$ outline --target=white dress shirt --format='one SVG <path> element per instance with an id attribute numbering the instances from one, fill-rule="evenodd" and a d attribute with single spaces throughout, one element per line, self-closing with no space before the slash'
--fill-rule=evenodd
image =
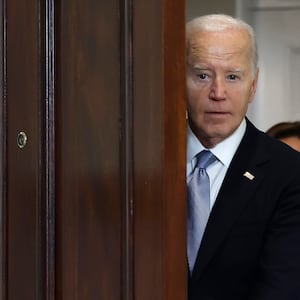
<path id="1" fill-rule="evenodd" d="M 209 176 L 210 180 L 210 210 L 212 209 L 225 176 L 232 159 L 242 139 L 246 129 L 246 123 L 245 119 L 244 119 L 234 133 L 211 149 L 206 149 L 197 138 L 194 134 L 188 124 L 187 137 L 187 180 L 188 180 L 195 166 L 196 160 L 195 156 L 204 149 L 209 150 L 217 157 L 216 161 L 207 167 L 207 172 Z"/>

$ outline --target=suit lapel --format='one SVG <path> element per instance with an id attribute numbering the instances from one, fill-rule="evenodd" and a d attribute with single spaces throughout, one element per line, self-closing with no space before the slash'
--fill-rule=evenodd
<path id="1" fill-rule="evenodd" d="M 263 178 L 265 173 L 263 165 L 267 160 L 267 156 L 259 141 L 260 140 L 258 130 L 248 122 L 245 135 L 234 157 L 225 177 L 208 222 L 202 241 L 201 246 L 194 270 L 192 280 L 198 278 L 206 267 L 229 232 L 243 208 L 253 195 Z"/>

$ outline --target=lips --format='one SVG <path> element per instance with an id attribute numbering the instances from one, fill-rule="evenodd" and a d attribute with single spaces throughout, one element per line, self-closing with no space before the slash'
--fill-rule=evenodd
<path id="1" fill-rule="evenodd" d="M 229 112 L 219 111 L 209 111 L 205 113 L 208 114 L 217 114 L 221 115 L 230 114 Z"/>

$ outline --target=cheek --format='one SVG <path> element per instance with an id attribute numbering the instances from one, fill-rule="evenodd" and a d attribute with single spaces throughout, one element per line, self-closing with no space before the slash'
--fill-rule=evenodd
<path id="1" fill-rule="evenodd" d="M 251 103 L 253 100 L 255 96 L 256 90 L 256 81 L 250 81 L 246 88 L 245 87 L 246 91 L 245 89 L 245 94 L 248 95 L 248 103 Z"/>
<path id="2" fill-rule="evenodd" d="M 188 89 L 187 92 L 187 105 L 190 111 L 192 109 L 197 110 L 197 107 L 201 101 L 201 97 L 200 92 L 196 89 Z"/>
<path id="3" fill-rule="evenodd" d="M 195 88 L 194 85 L 193 81 L 190 76 L 187 76 L 186 83 L 186 91 L 187 95 L 190 95 Z"/>
<path id="4" fill-rule="evenodd" d="M 188 102 L 192 103 L 193 102 L 199 102 L 203 95 L 203 89 L 192 80 L 188 80 L 186 86 L 186 93 L 188 101 Z"/>
<path id="5" fill-rule="evenodd" d="M 245 87 L 240 87 L 240 88 L 233 91 L 231 95 L 231 98 L 234 99 L 235 103 L 238 108 L 239 106 L 241 110 L 244 110 L 252 100 L 251 95 L 251 91 L 249 88 L 249 86 L 243 86 Z"/>
<path id="6" fill-rule="evenodd" d="M 188 80 L 186 86 L 186 91 L 187 101 L 188 105 L 190 105 L 195 101 L 194 99 L 197 95 L 197 91 L 194 86 L 190 80 Z"/>

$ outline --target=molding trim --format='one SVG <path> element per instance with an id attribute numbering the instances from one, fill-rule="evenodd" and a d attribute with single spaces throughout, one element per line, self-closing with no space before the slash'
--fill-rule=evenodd
<path id="1" fill-rule="evenodd" d="M 259 0 L 261 1 L 256 1 L 253 3 L 251 3 L 251 9 L 255 10 L 266 9 L 298 9 L 300 8 L 300 4 L 299 0 Z"/>

